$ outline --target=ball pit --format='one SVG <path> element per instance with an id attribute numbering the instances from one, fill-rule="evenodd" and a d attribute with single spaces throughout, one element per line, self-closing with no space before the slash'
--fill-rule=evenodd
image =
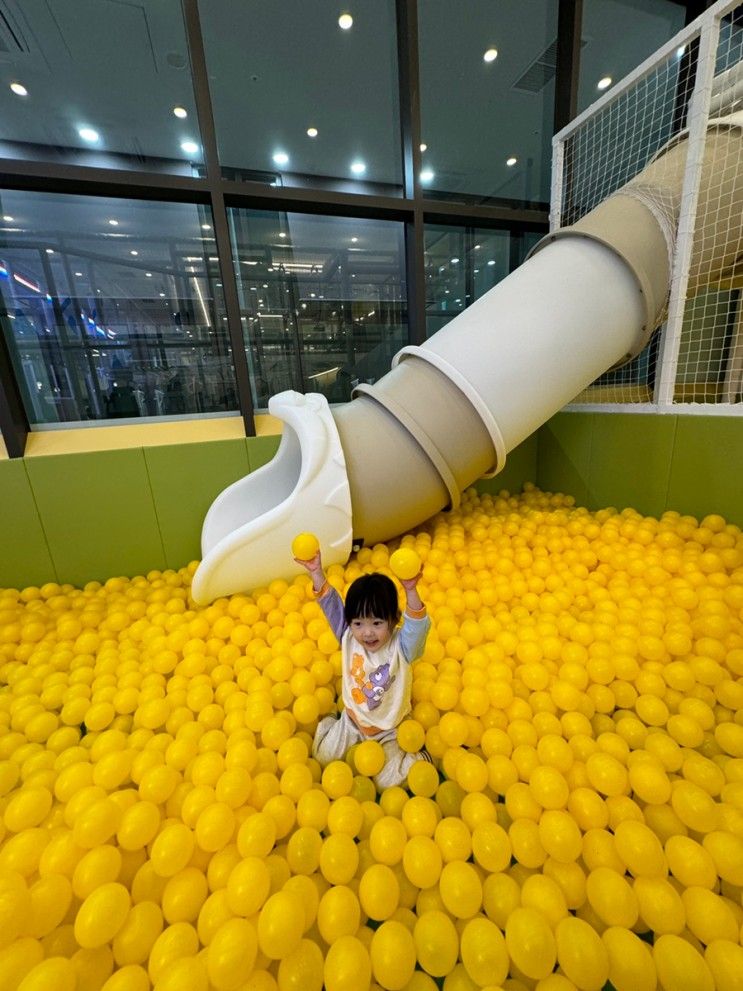
<path id="1" fill-rule="evenodd" d="M 414 667 L 412 711 L 399 730 L 400 747 L 411 753 L 425 745 L 435 763 L 416 762 L 406 785 L 377 795 L 372 780 L 384 756 L 376 741 L 366 741 L 323 770 L 309 754 L 317 720 L 338 709 L 340 655 L 304 575 L 197 609 L 188 597 L 194 566 L 75 587 L 55 584 L 0 593 L 0 991 L 149 991 L 366 991 L 471 991 L 475 988 L 550 991 L 740 990 L 743 971 L 743 534 L 716 515 L 700 520 L 669 511 L 658 521 L 631 511 L 576 509 L 571 498 L 527 488 L 521 496 L 464 494 L 462 505 L 397 542 L 423 563 L 419 589 L 434 622 L 424 656 Z M 390 547 L 379 545 L 359 551 L 346 566 L 328 567 L 328 579 L 342 593 L 362 572 L 390 570 Z"/>

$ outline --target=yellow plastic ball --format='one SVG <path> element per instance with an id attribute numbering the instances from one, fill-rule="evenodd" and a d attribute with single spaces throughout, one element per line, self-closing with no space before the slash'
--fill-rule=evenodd
<path id="1" fill-rule="evenodd" d="M 109 882 L 98 887 L 85 899 L 77 913 L 74 925 L 75 938 L 81 947 L 90 949 L 102 946 L 115 937 L 125 921 L 131 906 L 131 897 L 129 892 L 121 883 Z"/>
<path id="2" fill-rule="evenodd" d="M 380 985 L 389 991 L 401 991 L 412 977 L 416 961 L 416 953 L 413 935 L 402 923 L 390 920 L 383 923 L 375 932 L 371 940 L 370 956 L 373 976 Z"/>
<path id="3" fill-rule="evenodd" d="M 457 961 L 459 950 L 459 937 L 456 927 L 447 913 L 437 910 L 430 910 L 419 915 L 414 927 L 413 936 L 417 959 L 424 972 L 435 977 L 444 977 L 452 971 Z"/>
<path id="4" fill-rule="evenodd" d="M 328 945 L 332 945 L 336 940 L 346 935 L 354 935 L 358 929 L 360 920 L 360 904 L 357 896 L 351 888 L 345 885 L 337 885 L 329 888 L 320 899 L 317 912 L 317 921 L 318 929 L 322 937 Z"/>
<path id="5" fill-rule="evenodd" d="M 318 538 L 313 534 L 308 532 L 304 532 L 299 534 L 293 539 L 291 547 L 293 556 L 298 559 L 304 561 L 309 561 L 316 555 L 320 547 Z"/>
<path id="6" fill-rule="evenodd" d="M 366 740 L 359 744 L 354 751 L 354 763 L 359 774 L 369 777 L 373 777 L 381 771 L 385 762 L 385 756 L 383 748 L 377 741 L 371 740 Z"/>
<path id="7" fill-rule="evenodd" d="M 303 936 L 305 916 L 301 901 L 296 895 L 286 891 L 279 891 L 269 897 L 261 909 L 257 926 L 257 941 L 261 951 L 268 957 L 275 960 L 284 958 L 297 949 Z"/>
<path id="8" fill-rule="evenodd" d="M 411 548 L 401 547 L 392 554 L 389 559 L 389 566 L 394 575 L 402 580 L 409 580 L 414 578 L 420 573 L 422 565 L 420 556 Z"/>
<path id="9" fill-rule="evenodd" d="M 516 908 L 509 916 L 506 924 L 505 937 L 509 955 L 514 964 L 526 975 L 534 980 L 539 980 L 548 976 L 553 970 L 557 957 L 557 949 L 554 935 L 546 919 L 536 910 L 529 908 Z"/>
<path id="10" fill-rule="evenodd" d="M 338 938 L 330 947 L 324 960 L 324 980 L 326 991 L 356 991 L 360 988 L 367 988 L 371 982 L 371 962 L 368 948 L 354 935 L 349 934 Z"/>

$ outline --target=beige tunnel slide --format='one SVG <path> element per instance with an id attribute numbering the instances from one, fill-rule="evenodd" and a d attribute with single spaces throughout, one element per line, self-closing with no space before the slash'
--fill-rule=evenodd
<path id="1" fill-rule="evenodd" d="M 291 555 L 291 540 L 300 531 L 314 532 L 320 539 L 325 564 L 345 562 L 354 546 L 388 540 L 424 522 L 445 507 L 457 507 L 461 492 L 477 479 L 501 471 L 509 452 L 605 371 L 636 356 L 665 317 L 689 136 L 683 132 L 663 148 L 639 175 L 572 226 L 556 230 L 541 241 L 524 264 L 420 346 L 406 347 L 395 357 L 392 370 L 373 385 L 359 385 L 351 402 L 331 408 L 320 394 L 281 393 L 271 398 L 269 411 L 284 421 L 281 444 L 273 461 L 225 489 L 209 508 L 202 530 L 202 561 L 193 577 L 192 596 L 197 603 L 262 586 L 277 577 L 290 577 L 300 572 Z M 709 121 L 696 216 L 706 216 L 705 237 L 694 244 L 689 292 L 731 276 L 739 254 L 743 227 L 742 112 Z M 711 231 L 709 217 L 716 216 L 719 229 Z"/>

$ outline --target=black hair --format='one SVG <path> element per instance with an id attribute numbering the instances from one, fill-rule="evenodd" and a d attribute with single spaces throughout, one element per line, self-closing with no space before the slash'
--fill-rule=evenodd
<path id="1" fill-rule="evenodd" d="M 385 575 L 376 572 L 358 577 L 350 586 L 347 593 L 344 606 L 345 619 L 349 624 L 355 619 L 366 617 L 374 617 L 388 621 L 392 627 L 399 621 L 400 613 L 397 589 L 393 581 Z"/>

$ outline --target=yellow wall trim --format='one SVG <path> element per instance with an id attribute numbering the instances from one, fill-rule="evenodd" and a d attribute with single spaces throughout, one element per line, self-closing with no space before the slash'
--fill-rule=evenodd
<path id="1" fill-rule="evenodd" d="M 82 453 L 238 439 L 246 437 L 241 416 L 206 418 L 99 427 L 87 427 L 33 432 L 28 435 L 25 456 L 30 457 Z M 281 434 L 282 421 L 268 414 L 255 416 L 257 437 Z M 0 459 L 8 458 L 5 445 L 0 437 Z"/>

